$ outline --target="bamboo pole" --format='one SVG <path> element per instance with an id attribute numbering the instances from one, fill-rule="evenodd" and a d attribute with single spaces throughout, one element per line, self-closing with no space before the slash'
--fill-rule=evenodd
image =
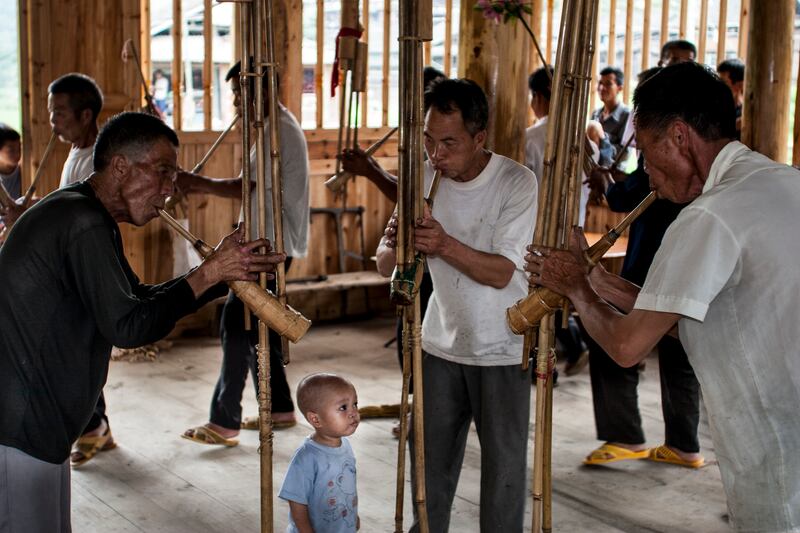
<path id="1" fill-rule="evenodd" d="M 204 0 L 203 25 L 204 51 L 202 87 L 203 85 L 203 108 L 204 128 L 207 132 L 212 129 L 212 96 L 211 92 L 213 73 L 213 44 L 212 33 L 213 29 L 212 18 L 212 0 Z"/>
<path id="2" fill-rule="evenodd" d="M 797 77 L 797 86 L 795 98 L 795 109 L 793 127 L 793 138 L 792 161 L 792 165 L 796 166 L 800 165 L 800 76 Z"/>
<path id="3" fill-rule="evenodd" d="M 663 47 L 669 39 L 669 18 L 670 0 L 662 0 L 661 20 L 660 29 L 660 47 Z M 659 60 L 661 59 L 659 56 Z"/>
<path id="4" fill-rule="evenodd" d="M 43 174 L 43 171 L 48 161 L 50 155 L 55 145 L 55 141 L 57 137 L 55 133 L 51 133 L 51 135 L 33 179 L 32 179 L 31 183 L 26 191 L 21 205 L 25 208 L 30 206 L 34 194 L 37 188 L 39 180 Z"/>
<path id="5" fill-rule="evenodd" d="M 708 28 L 708 0 L 700 0 L 699 34 L 698 43 L 698 56 L 696 60 L 701 63 L 705 63 Z"/>
<path id="6" fill-rule="evenodd" d="M 725 55 L 727 35 L 727 0 L 720 0 L 719 7 L 718 32 L 716 65 L 725 60 Z"/>
<path id="7" fill-rule="evenodd" d="M 391 0 L 384 0 L 383 17 L 383 38 L 382 61 L 382 118 L 381 123 L 384 127 L 388 125 L 389 105 L 389 89 L 390 55 Z"/>
<path id="8" fill-rule="evenodd" d="M 608 49 L 607 64 L 612 66 L 616 65 L 616 18 L 617 4 L 616 0 L 610 0 L 609 17 Z"/>
<path id="9" fill-rule="evenodd" d="M 367 86 L 369 66 L 369 56 L 366 55 L 359 60 L 364 64 L 359 68 L 363 68 L 363 88 L 359 96 L 359 115 L 360 117 L 359 126 L 366 127 L 368 114 L 368 86 Z M 363 30 L 362 39 L 364 46 L 365 55 L 367 50 L 366 46 L 369 42 L 369 0 L 363 0 L 362 7 L 362 12 L 364 15 L 361 20 Z"/>
<path id="10" fill-rule="evenodd" d="M 445 76 L 449 78 L 451 74 L 452 64 L 452 22 L 453 0 L 445 0 L 445 25 L 444 48 L 444 56 L 443 60 L 444 64 L 444 70 Z"/>
<path id="11" fill-rule="evenodd" d="M 750 0 L 741 0 L 740 7 L 739 34 L 738 51 L 737 56 L 741 58 L 747 57 L 748 53 L 748 45 L 749 29 L 750 25 L 749 21 L 750 15 Z"/>
<path id="12" fill-rule="evenodd" d="M 182 117 L 182 100 L 181 96 L 182 64 L 182 32 L 183 22 L 181 0 L 173 0 L 173 22 L 171 32 L 173 43 L 172 76 L 173 106 L 173 128 L 177 131 L 183 130 Z"/>
<path id="13" fill-rule="evenodd" d="M 680 6 L 679 21 L 679 39 L 686 39 L 687 35 L 688 8 L 688 0 L 681 0 Z"/>
<path id="14" fill-rule="evenodd" d="M 545 55 L 547 62 L 551 62 L 552 54 L 553 27 L 554 7 L 554 0 L 547 0 L 546 37 Z"/>
<path id="15" fill-rule="evenodd" d="M 643 27 L 642 34 L 643 38 L 642 45 L 642 57 L 640 70 L 643 71 L 649 68 L 650 64 L 650 57 L 651 24 L 652 4 L 652 0 L 645 0 L 644 4 L 643 23 Z M 630 76 L 630 72 L 625 74 Z"/>
<path id="16" fill-rule="evenodd" d="M 316 31 L 316 59 L 315 82 L 316 118 L 316 127 L 320 130 L 323 126 L 323 76 L 324 54 L 324 0 L 317 0 Z"/>
<path id="17" fill-rule="evenodd" d="M 634 0 L 627 0 L 626 9 L 626 20 L 624 60 L 624 65 L 623 70 L 629 81 L 623 85 L 623 100 L 626 104 L 630 102 L 630 88 L 632 85 L 632 78 L 633 32 Z"/>

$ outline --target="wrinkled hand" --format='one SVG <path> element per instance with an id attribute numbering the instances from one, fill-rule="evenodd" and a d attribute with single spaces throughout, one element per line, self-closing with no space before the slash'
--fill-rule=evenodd
<path id="1" fill-rule="evenodd" d="M 213 285 L 222 281 L 233 281 L 237 280 L 256 281 L 260 272 L 275 272 L 275 266 L 286 259 L 285 254 L 272 253 L 270 242 L 266 239 L 258 239 L 254 241 L 244 242 L 245 233 L 241 223 L 237 230 L 225 237 L 217 246 L 212 254 L 205 258 L 200 268 L 205 270 L 204 274 L 209 283 Z M 265 247 L 266 253 L 259 253 L 259 247 Z M 269 280 L 275 276 L 268 275 Z"/>
<path id="2" fill-rule="evenodd" d="M 347 149 L 337 156 L 341 161 L 343 170 L 356 175 L 369 176 L 373 174 L 379 166 L 373 157 L 369 156 L 362 150 L 358 149 Z"/>
<path id="3" fill-rule="evenodd" d="M 570 237 L 570 245 L 568 250 L 561 250 L 535 245 L 529 245 L 527 249 L 529 253 L 525 257 L 525 270 L 530 273 L 529 280 L 529 286 L 542 286 L 564 296 L 568 296 L 583 284 L 587 283 L 587 277 L 592 267 L 587 258 L 585 253 L 588 248 L 588 244 L 581 228 L 574 227 Z"/>
<path id="4" fill-rule="evenodd" d="M 386 247 L 391 248 L 396 248 L 397 244 L 397 236 L 398 214 L 395 212 L 390 218 L 384 231 L 384 243 Z"/>
<path id="5" fill-rule="evenodd" d="M 432 217 L 430 209 L 427 205 L 424 208 L 424 213 L 422 218 L 417 220 L 415 228 L 415 249 L 430 256 L 442 255 L 445 251 L 451 237 L 446 232 L 438 221 Z"/>
<path id="6" fill-rule="evenodd" d="M 6 227 L 10 228 L 16 221 L 26 210 L 22 205 L 23 198 L 21 197 L 12 204 L 6 207 L 0 206 L 0 214 L 4 219 Z"/>

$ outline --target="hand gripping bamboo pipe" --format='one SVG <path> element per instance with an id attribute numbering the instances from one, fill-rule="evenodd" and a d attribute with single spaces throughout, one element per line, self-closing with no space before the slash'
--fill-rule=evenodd
<path id="1" fill-rule="evenodd" d="M 296 343 L 303 337 L 309 328 L 311 322 L 289 306 L 285 306 L 278 301 L 273 294 L 261 288 L 255 282 L 247 281 L 232 281 L 227 283 L 236 294 L 258 318 L 266 323 L 272 329 Z M 202 259 L 214 252 L 213 248 L 202 240 L 196 237 L 165 211 L 161 210 L 158 215 L 174 230 L 192 244 Z"/>
<path id="2" fill-rule="evenodd" d="M 348 181 L 354 177 L 353 174 L 344 170 L 340 170 L 338 173 L 326 180 L 325 184 L 331 192 L 336 193 L 340 192 Z M 365 156 L 367 157 L 371 156 L 381 148 L 384 144 L 399 128 L 395 127 L 390 130 L 382 137 L 365 150 Z"/>
<path id="3" fill-rule="evenodd" d="M 26 191 L 21 205 L 26 208 L 29 207 L 45 167 L 54 147 L 57 135 L 53 132 L 50 137 L 48 143 L 42 156 L 42 158 L 31 183 Z"/>
<path id="4" fill-rule="evenodd" d="M 558 309 L 563 301 L 563 297 L 543 287 L 536 287 L 528 296 L 507 309 L 507 322 L 511 330 L 516 334 L 521 335 L 530 329 L 535 327 L 542 318 Z M 655 199 L 655 192 L 652 192 L 616 226 L 607 233 L 598 241 L 584 252 L 588 263 L 592 266 L 601 260 L 605 253 L 611 248 L 618 238 L 630 225 Z"/>
<path id="5" fill-rule="evenodd" d="M 581 184 L 581 169 L 589 166 L 586 151 L 585 122 L 598 0 L 565 0 L 562 12 L 556 61 L 551 93 L 552 108 L 558 114 L 548 124 L 545 147 L 543 172 L 534 240 L 534 244 L 561 248 L 566 245 L 569 229 L 577 222 Z M 552 423 L 552 373 L 555 360 L 554 347 L 554 320 L 552 315 L 546 313 L 538 323 L 538 349 L 536 353 L 536 400 L 532 487 L 532 518 L 531 531 L 535 533 L 550 532 L 552 527 L 552 492 L 550 470 Z M 528 330 L 522 356 L 522 369 L 527 370 L 534 340 L 532 332 Z"/>
<path id="6" fill-rule="evenodd" d="M 408 0 L 400 3 L 399 18 L 399 81 L 400 115 L 398 171 L 398 215 L 396 255 L 397 277 L 416 279 L 415 267 L 421 272 L 414 248 L 414 229 L 416 220 L 422 216 L 424 210 L 422 127 L 424 118 L 423 107 L 423 41 L 430 41 L 432 37 L 432 0 Z M 419 291 L 411 290 L 411 304 L 398 306 L 402 315 L 403 345 L 403 374 L 397 472 L 395 520 L 395 533 L 403 532 L 403 504 L 405 484 L 405 448 L 408 431 L 407 415 L 409 411 L 408 394 L 412 372 L 414 382 L 413 445 L 414 503 L 420 533 L 429 532 L 426 501 L 423 409 L 424 404 Z M 435 194 L 437 180 L 433 180 L 431 194 Z"/>

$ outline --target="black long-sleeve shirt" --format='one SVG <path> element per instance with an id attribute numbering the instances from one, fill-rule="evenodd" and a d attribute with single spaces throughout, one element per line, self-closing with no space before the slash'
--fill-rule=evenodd
<path id="1" fill-rule="evenodd" d="M 621 273 L 622 277 L 640 286 L 644 283 L 646 275 L 668 227 L 676 218 L 686 204 L 679 205 L 667 200 L 658 199 L 630 225 L 626 254 Z M 644 170 L 642 157 L 640 157 L 637 169 L 623 181 L 609 185 L 605 194 L 610 210 L 617 212 L 630 212 L 650 193 L 649 176 Z"/>
<path id="2" fill-rule="evenodd" d="M 134 347 L 153 342 L 163 337 L 173 328 L 176 321 L 224 291 L 215 287 L 197 300 L 184 276 L 159 285 L 142 285 L 130 267 L 124 255 L 118 226 L 87 183 L 79 183 L 50 194 L 20 217 L 0 253 L 0 439 L 0 444 L 16 448 L 36 458 L 53 463 L 62 463 L 68 458 L 71 445 L 79 436 L 89 418 L 106 379 L 111 346 Z"/>

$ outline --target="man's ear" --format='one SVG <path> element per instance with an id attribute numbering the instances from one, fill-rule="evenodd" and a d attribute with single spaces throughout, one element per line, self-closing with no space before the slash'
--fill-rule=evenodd
<path id="1" fill-rule="evenodd" d="M 123 180 L 127 177 L 131 170 L 131 163 L 123 154 L 116 154 L 111 157 L 110 166 L 112 176 L 117 180 Z"/>
<path id="2" fill-rule="evenodd" d="M 474 135 L 474 139 L 477 144 L 478 144 L 480 148 L 484 148 L 485 146 L 487 135 L 487 130 L 483 130 Z"/>
<path id="3" fill-rule="evenodd" d="M 92 113 L 91 109 L 86 108 L 88 109 L 83 109 L 80 113 L 80 119 L 81 123 L 86 124 L 90 124 L 92 121 Z"/>
<path id="4" fill-rule="evenodd" d="M 669 127 L 669 136 L 673 143 L 680 148 L 684 149 L 688 146 L 690 135 L 690 128 L 688 124 L 682 120 L 679 119 L 672 122 Z"/>
<path id="5" fill-rule="evenodd" d="M 319 428 L 321 425 L 321 421 L 319 416 L 316 412 L 312 411 L 308 411 L 306 415 L 306 417 L 309 423 L 315 428 Z"/>

